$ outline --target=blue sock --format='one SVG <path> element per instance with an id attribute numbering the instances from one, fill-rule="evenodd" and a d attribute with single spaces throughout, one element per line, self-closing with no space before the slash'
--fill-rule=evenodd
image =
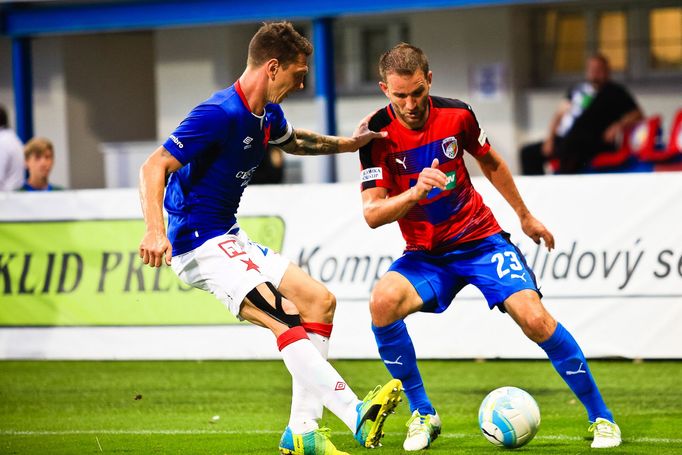
<path id="1" fill-rule="evenodd" d="M 418 409 L 420 414 L 435 414 L 435 410 L 427 396 L 417 365 L 414 347 L 406 326 L 403 320 L 399 320 L 385 327 L 372 326 L 380 355 L 385 365 L 393 377 L 401 380 L 410 405 L 411 412 Z"/>
<path id="2" fill-rule="evenodd" d="M 578 344 L 569 332 L 559 323 L 553 335 L 546 341 L 538 344 L 547 354 L 555 369 L 586 408 L 589 421 L 594 422 L 596 418 L 601 417 L 613 422 L 613 415 L 606 405 L 590 371 L 585 357 Z"/>

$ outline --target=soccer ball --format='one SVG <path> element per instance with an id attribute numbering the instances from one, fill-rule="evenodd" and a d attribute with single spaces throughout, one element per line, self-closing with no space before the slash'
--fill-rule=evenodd
<path id="1" fill-rule="evenodd" d="M 538 431 L 541 419 L 539 407 L 531 395 L 518 387 L 506 386 L 494 390 L 487 395 L 480 406 L 478 415 L 479 425 L 483 435 L 494 445 L 507 448 L 518 448 L 530 442 Z"/>

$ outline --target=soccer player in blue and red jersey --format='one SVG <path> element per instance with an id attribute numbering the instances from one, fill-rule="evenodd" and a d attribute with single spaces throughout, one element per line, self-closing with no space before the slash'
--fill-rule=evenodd
<path id="1" fill-rule="evenodd" d="M 368 130 L 367 125 L 352 138 L 324 136 L 302 130 L 294 130 L 285 118 L 279 103 L 291 92 L 301 89 L 308 69 L 307 58 L 312 52 L 312 45 L 287 22 L 263 24 L 250 42 L 246 70 L 233 85 L 216 93 L 193 109 L 166 141 L 144 163 L 140 172 L 140 194 L 146 229 L 139 250 L 143 263 L 159 268 L 165 261 L 188 284 L 212 293 L 237 317 L 272 330 L 285 363 L 293 379 L 291 415 L 279 445 L 282 454 L 341 454 L 329 440 L 328 431 L 317 426 L 324 405 L 344 422 L 363 446 L 372 447 L 379 445 L 384 421 L 400 400 L 401 381 L 394 379 L 371 392 L 361 402 L 326 359 L 336 299 L 324 286 L 279 254 L 250 240 L 236 222 L 236 212 L 245 187 L 269 147 L 278 147 L 290 153 L 309 155 L 355 151 L 371 139 L 386 136 Z M 168 230 L 166 235 L 163 214 L 164 205 L 168 215 Z"/>
<path id="2" fill-rule="evenodd" d="M 507 165 L 490 145 L 470 106 L 458 100 L 429 96 L 432 77 L 426 56 L 419 48 L 403 43 L 386 52 L 379 61 L 380 87 L 391 103 L 377 112 L 369 120 L 370 130 L 388 132 L 388 139 L 374 140 L 360 150 L 364 217 L 371 228 L 397 221 L 406 242 L 405 254 L 394 262 L 372 291 L 370 306 L 373 330 L 381 357 L 393 377 L 401 380 L 412 411 L 403 448 L 409 451 L 427 448 L 441 431 L 441 421 L 426 393 L 417 365 L 414 347 L 403 318 L 417 311 L 438 313 L 444 311 L 463 287 L 471 283 L 482 291 L 491 309 L 496 307 L 510 315 L 528 337 L 545 351 L 557 371 L 585 406 L 594 436 L 592 447 L 613 447 L 621 444 L 620 431 L 599 392 L 582 351 L 570 333 L 549 314 L 542 304 L 535 277 L 521 253 L 509 239 L 472 185 L 463 158 L 465 151 L 476 159 L 484 174 L 516 212 L 524 232 L 538 244 L 541 239 L 550 250 L 554 247 L 554 238 L 547 228 L 531 214 L 520 196 Z"/>

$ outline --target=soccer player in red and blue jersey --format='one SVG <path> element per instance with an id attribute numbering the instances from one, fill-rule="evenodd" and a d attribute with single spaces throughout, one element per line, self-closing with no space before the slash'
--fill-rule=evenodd
<path id="1" fill-rule="evenodd" d="M 384 421 L 400 400 L 400 381 L 395 379 L 369 393 L 364 400 L 360 400 L 326 359 L 328 350 L 335 304 L 334 296 L 322 285 L 278 253 L 249 239 L 236 221 L 236 213 L 244 190 L 269 147 L 278 147 L 290 153 L 312 155 L 355 151 L 370 140 L 385 135 L 369 131 L 366 126 L 352 138 L 325 136 L 302 130 L 294 130 L 287 121 L 279 104 L 289 93 L 301 89 L 308 69 L 307 58 L 312 52 L 312 45 L 287 22 L 263 24 L 250 42 L 246 69 L 237 82 L 198 105 L 143 165 L 140 172 L 140 194 L 146 229 L 138 251 L 143 262 L 153 267 L 167 263 L 185 283 L 214 294 L 236 317 L 271 330 L 293 381 L 290 420 L 278 444 L 280 453 L 298 455 L 317 453 L 345 455 L 330 442 L 327 429 L 318 428 L 324 405 L 344 422 L 364 447 L 379 446 Z M 164 229 L 163 206 L 168 214 L 168 232 Z"/>
<path id="2" fill-rule="evenodd" d="M 496 307 L 510 315 L 528 337 L 544 350 L 557 371 L 585 406 L 594 436 L 592 448 L 616 447 L 621 441 L 620 432 L 597 387 L 582 351 L 570 333 L 549 314 L 541 302 L 541 295 L 533 273 L 522 254 L 509 239 L 472 185 L 463 158 L 465 151 L 476 159 L 484 174 L 516 212 L 524 232 L 537 243 L 542 240 L 550 251 L 554 246 L 554 238 L 547 228 L 531 214 L 520 196 L 507 165 L 489 143 L 470 106 L 458 100 L 429 96 L 432 77 L 426 56 L 419 48 L 403 43 L 386 52 L 379 61 L 380 87 L 391 103 L 377 112 L 369 120 L 370 130 L 388 132 L 388 139 L 376 139 L 361 149 L 363 211 L 366 221 L 373 228 L 397 221 L 406 242 L 405 252 L 378 282 L 372 292 L 370 303 L 373 329 L 381 357 L 393 377 L 402 380 L 412 413 L 403 449 L 410 451 L 427 448 L 441 431 L 441 420 L 426 393 L 417 365 L 414 347 L 403 318 L 417 311 L 437 313 L 444 311 L 463 287 L 470 283 L 482 291 L 490 308 Z"/>

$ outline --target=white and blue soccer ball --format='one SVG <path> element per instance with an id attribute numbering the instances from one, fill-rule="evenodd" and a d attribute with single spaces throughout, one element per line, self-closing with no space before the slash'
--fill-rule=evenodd
<path id="1" fill-rule="evenodd" d="M 510 386 L 506 386 L 494 390 L 487 395 L 480 406 L 478 418 L 480 428 L 484 436 L 494 445 L 506 448 L 518 448 L 530 442 L 536 434 L 539 428 L 541 420 L 539 407 L 531 395 L 522 389 Z"/>

